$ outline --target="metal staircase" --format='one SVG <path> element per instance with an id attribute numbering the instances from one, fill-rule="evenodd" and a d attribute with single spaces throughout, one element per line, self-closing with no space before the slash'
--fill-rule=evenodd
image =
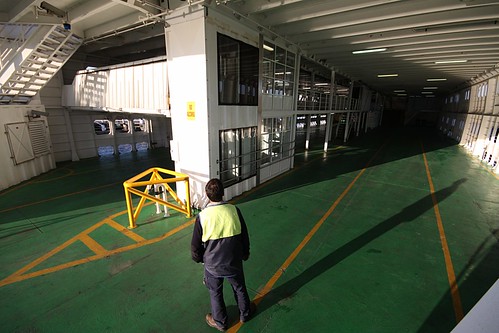
<path id="1" fill-rule="evenodd" d="M 83 39 L 66 30 L 61 26 L 43 26 L 36 26 L 27 38 L 21 43 L 11 47 L 10 52 L 2 52 L 10 55 L 2 60 L 2 66 L 0 70 L 0 105 L 15 104 L 28 104 L 31 100 L 48 82 L 74 53 L 82 43 Z"/>

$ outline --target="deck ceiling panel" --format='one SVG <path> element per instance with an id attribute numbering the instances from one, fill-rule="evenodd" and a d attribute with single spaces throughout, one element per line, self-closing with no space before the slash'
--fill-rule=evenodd
<path id="1" fill-rule="evenodd" d="M 260 23 L 264 27 L 283 37 L 287 43 L 293 43 L 305 54 L 336 70 L 379 90 L 390 93 L 394 83 L 404 89 L 403 85 L 421 87 L 425 85 L 427 78 L 444 77 L 448 80 L 439 84 L 440 92 L 448 93 L 464 85 L 466 81 L 496 67 L 499 63 L 497 48 L 499 44 L 499 1 L 483 0 L 429 0 L 357 1 L 343 0 L 333 1 L 311 0 L 292 1 L 272 0 L 253 1 L 233 0 L 227 1 L 224 5 L 239 15 Z M 385 48 L 384 52 L 353 55 L 352 51 Z M 400 75 L 396 79 L 378 78 L 376 74 L 391 73 L 395 71 Z M 434 62 L 446 60 L 467 60 L 461 64 L 441 65 Z M 415 88 L 412 93 L 417 93 L 421 88 Z"/>
<path id="2" fill-rule="evenodd" d="M 146 43 L 148 36 L 157 38 L 168 19 L 169 9 L 192 6 L 201 4 L 247 21 L 249 25 L 257 25 L 268 38 L 284 45 L 294 44 L 302 54 L 344 75 L 385 93 L 393 94 L 393 88 L 415 87 L 413 92 L 417 93 L 426 83 L 427 78 L 445 77 L 447 81 L 439 83 L 439 92 L 446 94 L 466 85 L 468 81 L 486 72 L 496 69 L 499 63 L 499 0 L 337 0 L 333 1 L 315 0 L 222 0 L 192 1 L 170 0 L 49 0 L 45 1 L 67 13 L 65 18 L 57 17 L 41 10 L 42 0 L 20 0 L 13 6 L 12 1 L 0 0 L 0 20 L 4 22 L 59 24 L 66 20 L 70 22 L 75 33 L 84 38 L 87 52 L 100 52 L 104 50 L 129 45 L 154 48 L 154 43 Z M 386 48 L 381 53 L 352 54 L 353 51 Z M 395 71 L 400 75 L 396 79 L 378 78 L 376 74 L 391 73 Z M 445 60 L 466 60 L 466 62 L 443 66 L 434 62 Z M 136 53 L 148 51 L 136 49 Z"/>

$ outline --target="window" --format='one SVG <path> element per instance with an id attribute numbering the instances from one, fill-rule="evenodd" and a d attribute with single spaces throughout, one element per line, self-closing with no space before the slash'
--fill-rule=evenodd
<path id="1" fill-rule="evenodd" d="M 218 98 L 219 105 L 252 105 L 256 106 L 258 102 L 258 96 L 257 92 L 258 86 L 258 65 L 259 53 L 257 48 L 237 40 L 219 33 L 217 36 L 218 58 L 218 79 L 219 83 Z"/>
<path id="2" fill-rule="evenodd" d="M 220 131 L 220 159 L 219 164 L 220 178 L 226 187 L 256 175 L 256 127 L 243 128 L 224 130 Z"/>
<path id="3" fill-rule="evenodd" d="M 280 47 L 268 42 L 264 42 L 263 52 L 263 93 L 271 95 L 292 96 L 293 92 L 295 68 L 295 54 Z"/>
<path id="4" fill-rule="evenodd" d="M 132 120 L 134 133 L 135 132 L 146 132 L 148 131 L 147 124 L 146 120 L 143 118 L 137 118 Z"/>
<path id="5" fill-rule="evenodd" d="M 110 124 L 109 120 L 94 120 L 94 130 L 95 134 L 99 135 L 103 135 L 110 134 Z"/>
<path id="6" fill-rule="evenodd" d="M 130 133 L 130 123 L 128 119 L 121 118 L 119 119 L 115 119 L 114 124 L 115 122 L 115 133 Z"/>
<path id="7" fill-rule="evenodd" d="M 291 131 L 292 117 L 284 117 L 282 118 L 267 118 L 263 120 L 262 137 L 261 164 L 271 163 L 291 156 L 293 147 L 292 144 Z"/>

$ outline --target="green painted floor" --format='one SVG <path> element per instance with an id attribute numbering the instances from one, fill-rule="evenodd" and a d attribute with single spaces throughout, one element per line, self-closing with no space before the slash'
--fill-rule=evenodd
<path id="1" fill-rule="evenodd" d="M 499 277 L 499 179 L 460 147 L 426 128 L 408 128 L 393 130 L 377 130 L 353 139 L 347 144 L 334 143 L 326 154 L 321 151 L 321 139 L 313 136 L 312 149 L 298 152 L 294 169 L 233 200 L 245 215 L 251 238 L 251 256 L 245 267 L 250 296 L 258 302 L 258 312 L 250 322 L 230 328 L 234 332 L 450 332 L 462 314 L 466 314 Z M 0 193 L 0 319 L 2 332 L 214 332 L 203 320 L 209 309 L 208 293 L 202 282 L 202 266 L 190 260 L 191 219 L 171 209 L 168 219 L 156 214 L 154 206 L 145 207 L 131 236 L 118 228 L 128 226 L 122 181 L 154 166 L 173 169 L 166 150 L 156 149 L 146 152 L 63 164 L 53 171 Z M 226 292 L 229 315 L 236 320 L 238 312 L 228 286 Z M 454 278 L 457 288 L 450 288 Z"/>

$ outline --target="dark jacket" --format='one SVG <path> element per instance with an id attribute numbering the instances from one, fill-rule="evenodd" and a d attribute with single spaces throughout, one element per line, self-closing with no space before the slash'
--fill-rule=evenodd
<path id="1" fill-rule="evenodd" d="M 196 262 L 203 262 L 206 270 L 215 276 L 223 277 L 232 276 L 243 271 L 242 261 L 248 259 L 250 247 L 248 231 L 243 217 L 239 209 L 234 205 L 223 202 L 209 204 L 197 217 L 195 222 L 191 244 L 191 251 L 192 259 Z"/>

